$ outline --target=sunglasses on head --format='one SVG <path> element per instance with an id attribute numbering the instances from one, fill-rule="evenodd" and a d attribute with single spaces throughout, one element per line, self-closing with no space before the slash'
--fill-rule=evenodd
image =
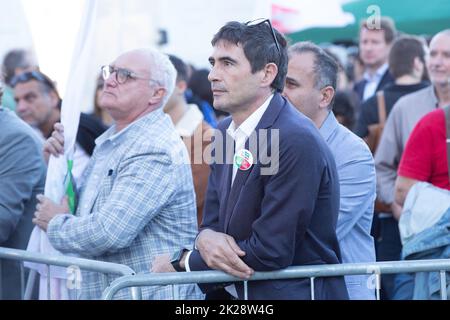
<path id="1" fill-rule="evenodd" d="M 33 80 L 39 81 L 39 82 L 43 83 L 51 89 L 56 91 L 55 85 L 54 84 L 49 78 L 38 71 L 29 71 L 15 76 L 11 81 L 10 83 L 13 88 L 19 83 L 24 83 Z"/>
<path id="2" fill-rule="evenodd" d="M 246 26 L 258 26 L 263 24 L 267 24 L 269 27 L 271 31 L 271 33 L 277 49 L 280 54 L 281 54 L 281 50 L 275 33 L 274 29 L 269 19 L 263 18 L 259 18 L 245 23 Z"/>

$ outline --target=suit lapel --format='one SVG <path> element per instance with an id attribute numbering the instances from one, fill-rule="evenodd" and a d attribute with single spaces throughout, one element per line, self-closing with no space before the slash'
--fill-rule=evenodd
<path id="1" fill-rule="evenodd" d="M 367 80 L 363 79 L 355 85 L 355 90 L 357 94 L 360 101 L 364 100 L 363 99 L 364 91 L 365 85 L 366 87 Z"/>
<path id="2" fill-rule="evenodd" d="M 381 79 L 377 87 L 376 91 L 379 91 L 383 89 L 388 83 L 393 81 L 393 79 L 389 71 L 389 70 L 390 69 L 386 70 Z"/>
<path id="3" fill-rule="evenodd" d="M 225 232 L 227 231 L 230 220 L 235 207 L 243 185 L 244 185 L 248 177 L 256 164 L 255 162 L 249 169 L 245 171 L 238 169 L 230 192 L 226 203 L 225 228 Z M 248 139 L 245 144 L 245 147 L 248 151 L 249 145 Z M 232 173 L 234 163 L 230 168 Z M 256 159 L 255 156 L 257 155 L 253 155 L 254 159 Z M 230 182 L 231 184 L 231 179 Z"/>
<path id="4" fill-rule="evenodd" d="M 225 221 L 225 234 L 227 232 L 231 218 L 235 210 L 236 205 L 243 186 L 252 172 L 255 166 L 259 165 L 258 163 L 259 159 L 258 148 L 255 148 L 255 150 L 250 150 L 251 149 L 249 145 L 249 139 L 247 139 L 245 145 L 245 149 L 252 151 L 253 160 L 254 158 L 253 164 L 248 170 L 244 171 L 238 169 L 236 175 L 234 182 L 226 202 Z M 285 104 L 285 100 L 277 92 L 273 98 L 266 111 L 263 115 L 256 128 L 255 127 L 256 141 L 258 142 L 257 146 L 259 146 L 259 137 L 258 133 L 260 129 L 267 129 L 271 127 L 281 111 Z M 230 166 L 230 170 L 232 171 L 232 166 Z"/>
<path id="5" fill-rule="evenodd" d="M 223 205 L 221 205 L 219 210 L 220 210 L 219 214 L 220 224 L 224 226 L 224 230 L 225 230 L 226 212 L 228 200 L 231 188 L 232 166 L 231 164 L 226 164 L 225 163 L 224 168 L 222 175 L 222 181 L 220 190 L 224 191 L 223 192 L 220 196 L 221 197 L 221 201 L 219 202 Z"/>
<path id="6" fill-rule="evenodd" d="M 221 174 L 220 181 L 220 190 L 223 192 L 220 196 L 220 203 L 221 203 L 219 211 L 219 223 L 224 226 L 225 231 L 225 225 L 227 204 L 231 188 L 232 170 L 232 162 L 234 151 L 234 144 L 227 145 L 227 141 L 233 141 L 225 130 L 224 135 L 227 138 L 223 142 L 223 149 L 224 161 L 223 170 Z"/>

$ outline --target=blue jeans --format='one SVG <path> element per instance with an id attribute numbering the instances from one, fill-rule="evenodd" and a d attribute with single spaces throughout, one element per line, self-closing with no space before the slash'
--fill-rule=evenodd
<path id="1" fill-rule="evenodd" d="M 395 275 L 394 288 L 393 300 L 412 300 L 413 298 L 414 289 L 415 283 L 415 274 L 413 273 L 409 273 L 407 274 L 399 274 Z"/>

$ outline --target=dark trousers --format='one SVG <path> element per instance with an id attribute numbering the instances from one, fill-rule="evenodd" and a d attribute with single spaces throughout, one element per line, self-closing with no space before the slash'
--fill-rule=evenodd
<path id="1" fill-rule="evenodd" d="M 397 220 L 393 217 L 379 218 L 377 214 L 375 214 L 373 222 L 372 233 L 376 241 L 375 242 L 376 255 L 377 261 L 399 261 L 401 258 L 401 252 L 402 248 Z M 383 274 L 381 277 L 381 299 L 386 300 L 392 300 L 394 296 L 395 286 L 395 274 Z"/>

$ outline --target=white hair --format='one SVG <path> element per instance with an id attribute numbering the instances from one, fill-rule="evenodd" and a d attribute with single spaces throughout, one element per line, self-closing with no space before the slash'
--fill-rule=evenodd
<path id="1" fill-rule="evenodd" d="M 153 58 L 151 60 L 153 65 L 150 71 L 151 77 L 160 85 L 166 89 L 166 93 L 162 101 L 161 106 L 163 106 L 166 104 L 173 92 L 176 84 L 177 73 L 175 68 L 167 55 L 155 50 L 150 50 L 149 52 Z"/>
<path id="2" fill-rule="evenodd" d="M 169 59 L 167 55 L 155 49 L 151 48 L 145 48 L 136 50 L 137 53 L 141 53 L 149 58 L 150 66 L 150 75 L 152 79 L 149 84 L 153 86 L 154 82 L 155 82 L 166 90 L 166 93 L 161 103 L 161 108 L 166 104 L 173 92 L 176 84 L 177 73 L 175 68 Z"/>

